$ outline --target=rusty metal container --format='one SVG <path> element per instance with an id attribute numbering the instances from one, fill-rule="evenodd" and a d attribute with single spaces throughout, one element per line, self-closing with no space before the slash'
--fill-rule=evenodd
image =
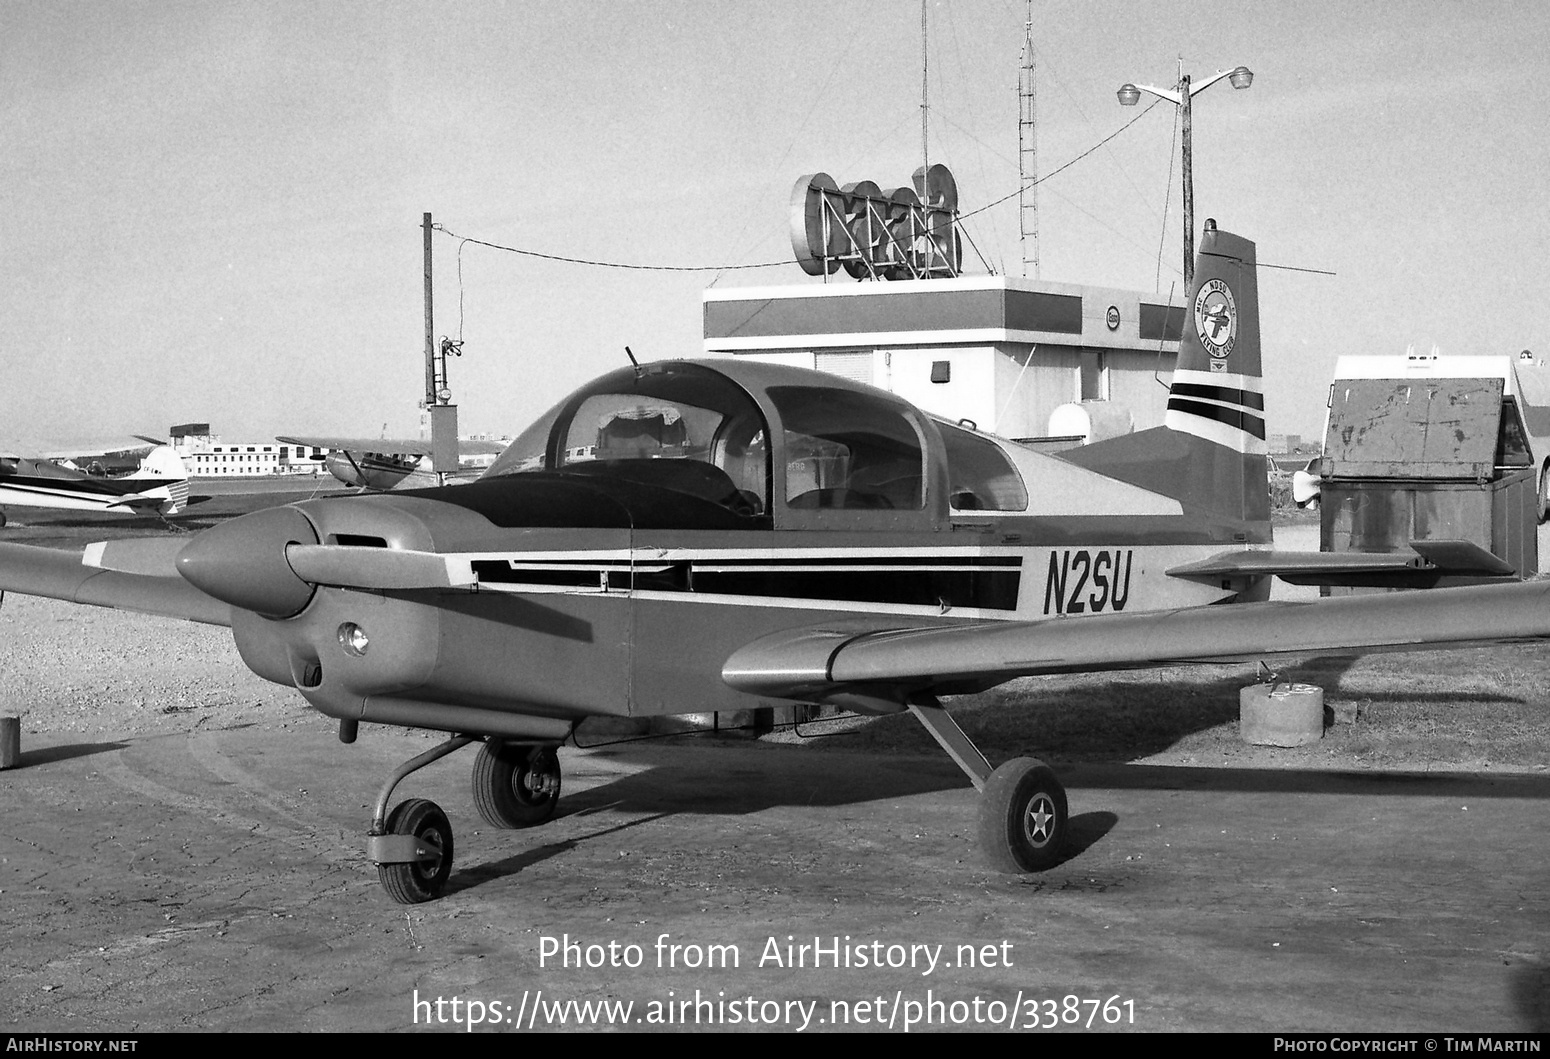
<path id="1" fill-rule="evenodd" d="M 1501 378 L 1467 379 L 1369 379 L 1337 381 L 1332 392 L 1321 487 L 1321 550 L 1333 552 L 1405 552 L 1411 541 L 1464 541 L 1484 548 L 1512 567 L 1518 580 L 1537 574 L 1538 481 L 1515 404 L 1504 396 Z M 1418 575 L 1402 588 L 1478 582 L 1483 578 Z"/>

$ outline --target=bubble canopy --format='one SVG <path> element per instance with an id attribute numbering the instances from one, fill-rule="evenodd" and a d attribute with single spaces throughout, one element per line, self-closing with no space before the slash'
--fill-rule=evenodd
<path id="1" fill-rule="evenodd" d="M 926 512 L 932 477 L 932 453 L 941 449 L 940 437 L 925 416 L 903 399 L 811 370 L 766 364 L 674 361 L 622 369 L 602 377 L 572 394 L 521 434 L 486 473 L 485 479 L 540 472 L 653 481 L 712 500 L 748 517 L 780 514 L 782 524 L 803 523 L 810 512 Z"/>

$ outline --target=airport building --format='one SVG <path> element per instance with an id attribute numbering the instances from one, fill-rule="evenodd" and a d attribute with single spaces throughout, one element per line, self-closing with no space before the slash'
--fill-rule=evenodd
<path id="1" fill-rule="evenodd" d="M 329 450 L 319 447 L 281 444 L 273 441 L 227 443 L 211 432 L 209 423 L 189 423 L 170 427 L 171 446 L 183 461 L 189 475 L 201 477 L 246 477 L 270 475 L 315 475 L 327 472 L 323 460 Z"/>
<path id="2" fill-rule="evenodd" d="M 771 287 L 706 290 L 703 295 L 703 335 L 706 354 L 748 357 L 822 370 L 892 391 L 926 410 L 1003 436 L 1063 447 L 1163 424 L 1169 377 L 1177 357 L 1185 309 L 1162 298 L 1131 291 L 992 275 L 964 276 L 956 181 L 944 166 L 917 169 L 910 186 L 884 190 L 868 180 L 842 186 L 823 172 L 799 177 L 790 200 L 794 263 L 823 282 Z"/>
<path id="3" fill-rule="evenodd" d="M 1169 377 L 1177 357 L 1184 309 L 1134 291 L 991 276 L 856 283 L 845 282 L 705 291 L 703 297 L 705 350 L 709 354 L 743 356 L 823 370 L 894 392 L 928 411 L 956 420 L 969 419 L 980 429 L 1021 440 L 1081 437 L 1085 440 L 1163 424 Z"/>

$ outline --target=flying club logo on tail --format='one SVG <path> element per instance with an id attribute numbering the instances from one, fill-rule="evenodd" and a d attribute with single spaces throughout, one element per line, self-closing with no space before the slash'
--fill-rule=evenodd
<path id="1" fill-rule="evenodd" d="M 1213 221 L 1207 220 L 1202 239 L 1197 277 L 1165 416 L 1165 426 L 1245 454 L 1261 455 L 1267 452 L 1258 326 L 1255 248 L 1251 241 L 1217 230 Z"/>

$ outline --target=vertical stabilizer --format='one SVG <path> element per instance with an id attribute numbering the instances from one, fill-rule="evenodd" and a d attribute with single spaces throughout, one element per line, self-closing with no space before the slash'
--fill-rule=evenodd
<path id="1" fill-rule="evenodd" d="M 1255 248 L 1251 241 L 1216 229 L 1208 220 L 1197 259 L 1196 282 L 1188 305 L 1165 418 L 1166 428 L 1187 433 L 1240 453 L 1262 455 L 1267 453 L 1261 363 Z"/>
<path id="2" fill-rule="evenodd" d="M 142 460 L 139 468 L 125 478 L 132 479 L 148 479 L 178 481 L 186 481 L 189 476 L 185 465 L 178 453 L 169 446 L 155 446 Z"/>
<path id="3" fill-rule="evenodd" d="M 1255 253 L 1254 242 L 1220 230 L 1208 219 L 1202 235 L 1163 426 L 1064 452 L 1062 458 L 1103 474 L 1176 499 L 1206 527 L 1211 537 L 1238 542 L 1268 542 L 1270 508 Z"/>

